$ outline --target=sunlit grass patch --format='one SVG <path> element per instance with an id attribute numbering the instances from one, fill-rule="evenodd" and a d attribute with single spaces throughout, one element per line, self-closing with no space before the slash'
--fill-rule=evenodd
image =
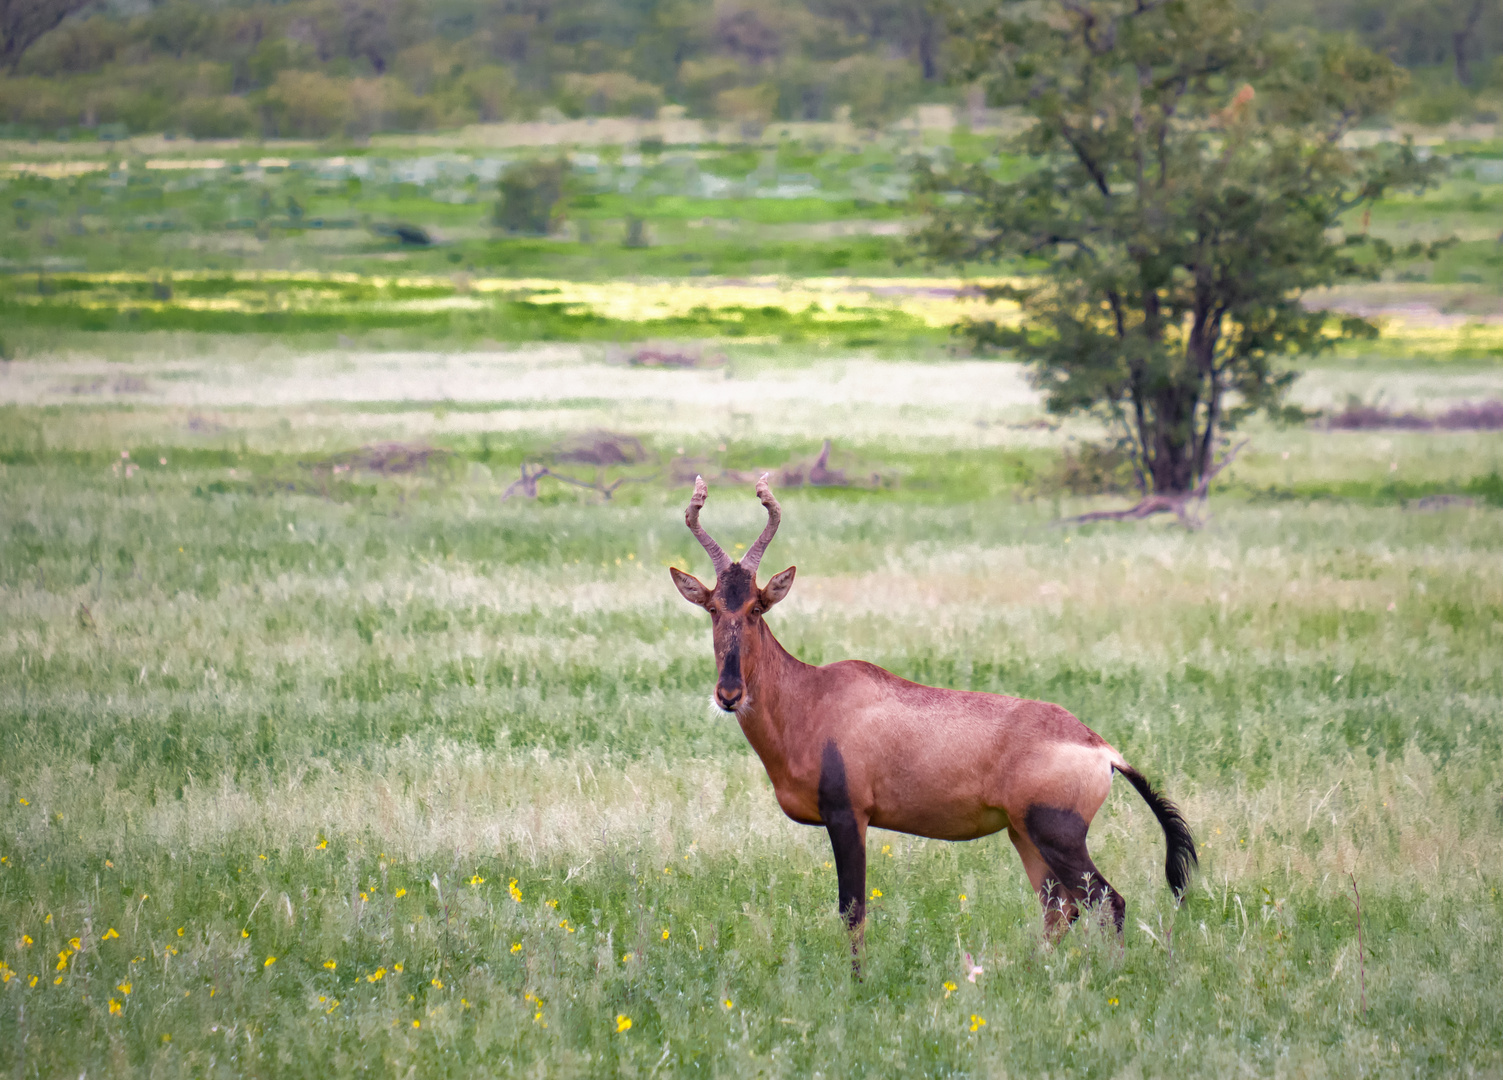
<path id="1" fill-rule="evenodd" d="M 36 286 L 12 278 L 5 300 L 23 316 L 64 324 L 69 317 L 87 323 L 88 317 L 132 321 L 141 328 L 174 326 L 211 328 L 214 317 L 246 316 L 244 329 L 264 329 L 267 316 L 280 317 L 290 329 L 347 324 L 353 329 L 369 322 L 461 312 L 488 316 L 504 334 L 509 313 L 532 325 L 533 336 L 607 336 L 624 324 L 652 332 L 719 332 L 734 336 L 768 334 L 787 339 L 829 332 L 866 332 L 882 339 L 905 333 L 943 331 L 980 303 L 975 283 L 956 279 L 760 278 L 731 281 L 712 280 L 584 283 L 549 279 L 393 277 L 333 273 L 219 272 L 200 271 L 167 275 L 125 272 L 59 275 Z M 541 323 L 557 326 L 553 333 L 541 329 Z"/>

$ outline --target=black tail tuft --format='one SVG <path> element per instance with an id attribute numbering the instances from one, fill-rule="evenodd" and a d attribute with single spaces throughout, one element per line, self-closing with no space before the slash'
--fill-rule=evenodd
<path id="1" fill-rule="evenodd" d="M 1134 769 L 1124 764 L 1113 767 L 1128 780 L 1149 806 L 1164 831 L 1168 847 L 1165 866 L 1167 880 L 1177 899 L 1182 897 L 1188 883 L 1191 864 L 1198 865 L 1195 842 L 1181 812 L 1170 800 L 1154 789 L 1146 779 Z"/>

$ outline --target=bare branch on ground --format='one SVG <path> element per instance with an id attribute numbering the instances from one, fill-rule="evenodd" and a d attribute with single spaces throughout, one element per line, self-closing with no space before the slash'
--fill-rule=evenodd
<path id="1" fill-rule="evenodd" d="M 1194 489 L 1184 494 L 1156 494 L 1147 496 L 1131 507 L 1116 511 L 1097 511 L 1062 519 L 1054 524 L 1059 526 L 1076 525 L 1102 521 L 1137 521 L 1163 513 L 1173 512 L 1187 529 L 1193 530 L 1203 527 L 1208 517 L 1204 512 L 1211 482 L 1248 444 L 1249 440 L 1244 440 L 1228 450 L 1203 476 Z"/>

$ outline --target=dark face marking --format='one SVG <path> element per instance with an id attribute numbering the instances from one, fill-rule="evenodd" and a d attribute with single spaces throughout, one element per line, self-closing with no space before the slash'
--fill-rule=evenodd
<path id="1" fill-rule="evenodd" d="M 823 750 L 818 790 L 818 808 L 831 840 L 837 869 L 839 909 L 849 927 L 855 929 L 865 921 L 866 853 L 864 839 L 852 808 L 844 760 L 834 741 L 828 740 Z"/>
<path id="2" fill-rule="evenodd" d="M 1053 874 L 1054 880 L 1047 883 L 1041 897 L 1046 906 L 1061 910 L 1070 924 L 1078 917 L 1078 901 L 1093 904 L 1105 900 L 1110 903 L 1117 929 L 1121 933 L 1125 920 L 1125 901 L 1102 875 L 1091 859 L 1086 847 L 1087 822 L 1075 811 L 1036 804 L 1029 807 L 1025 815 L 1025 827 L 1028 835 Z"/>
<path id="3" fill-rule="evenodd" d="M 739 641 L 733 640 L 724 656 L 715 691 L 716 702 L 726 711 L 734 711 L 744 695 L 744 685 L 741 669 Z"/>
<path id="4" fill-rule="evenodd" d="M 747 610 L 756 596 L 754 577 L 738 564 L 733 564 L 718 576 L 713 593 L 712 615 L 719 669 L 714 697 L 717 704 L 726 711 L 734 711 L 744 698 L 745 684 L 741 661 L 741 647 L 742 635 L 749 621 Z"/>
<path id="5" fill-rule="evenodd" d="M 751 599 L 755 589 L 754 577 L 737 563 L 731 565 L 718 579 L 715 586 L 715 596 L 724 606 L 726 610 L 738 612 Z"/>

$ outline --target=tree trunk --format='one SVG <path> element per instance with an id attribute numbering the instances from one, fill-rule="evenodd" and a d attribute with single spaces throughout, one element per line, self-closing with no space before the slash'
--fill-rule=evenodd
<path id="1" fill-rule="evenodd" d="M 1152 399 L 1149 414 L 1149 441 L 1144 447 L 1144 457 L 1155 495 L 1184 495 L 1193 490 L 1196 479 L 1198 450 L 1194 421 L 1197 408 L 1198 396 L 1192 387 L 1180 385 L 1165 389 Z"/>
<path id="2" fill-rule="evenodd" d="M 1483 9 L 1483 0 L 1475 0 L 1466 16 L 1462 26 L 1453 32 L 1452 39 L 1454 66 L 1458 82 L 1464 87 L 1471 87 L 1471 73 L 1467 54 Z"/>

